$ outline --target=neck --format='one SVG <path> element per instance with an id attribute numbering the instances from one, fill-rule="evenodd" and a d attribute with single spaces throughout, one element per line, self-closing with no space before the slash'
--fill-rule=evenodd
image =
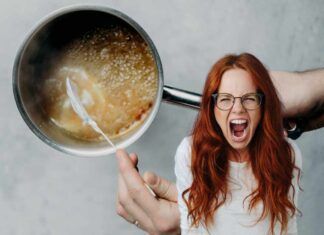
<path id="1" fill-rule="evenodd" d="M 250 160 L 249 153 L 248 149 L 243 149 L 245 150 L 230 150 L 228 153 L 228 159 L 235 162 L 244 162 L 249 160 L 249 158 Z"/>

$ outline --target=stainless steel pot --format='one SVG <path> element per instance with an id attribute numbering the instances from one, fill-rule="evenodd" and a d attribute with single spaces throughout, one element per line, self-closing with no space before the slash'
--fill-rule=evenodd
<path id="1" fill-rule="evenodd" d="M 13 71 L 13 90 L 17 106 L 24 120 L 31 130 L 44 142 L 56 149 L 69 154 L 89 157 L 106 155 L 112 153 L 113 149 L 104 142 L 96 142 L 82 141 L 64 133 L 54 124 L 46 120 L 40 106 L 40 99 L 35 88 L 40 81 L 40 72 L 45 69 L 43 61 L 50 59 L 67 43 L 72 39 L 81 34 L 89 30 L 108 23 L 121 24 L 134 29 L 147 43 L 153 54 L 157 69 L 159 82 L 157 96 L 151 111 L 148 117 L 141 126 L 114 140 L 115 143 L 118 148 L 124 148 L 128 146 L 138 139 L 148 128 L 157 114 L 161 100 L 190 108 L 199 109 L 201 95 L 168 86 L 164 86 L 162 64 L 157 51 L 152 41 L 145 31 L 133 20 L 121 12 L 106 7 L 98 6 L 72 6 L 54 12 L 41 21 L 31 32 L 27 37 L 19 50 L 15 60 Z"/>

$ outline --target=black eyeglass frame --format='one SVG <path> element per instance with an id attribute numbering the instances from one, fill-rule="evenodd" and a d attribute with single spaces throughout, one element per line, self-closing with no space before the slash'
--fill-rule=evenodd
<path id="1" fill-rule="evenodd" d="M 259 92 L 255 93 L 250 93 L 244 94 L 244 95 L 240 97 L 236 97 L 231 94 L 227 93 L 214 93 L 211 95 L 213 99 L 214 105 L 215 106 L 221 110 L 226 111 L 230 110 L 233 106 L 236 98 L 239 98 L 242 106 L 245 110 L 254 110 L 258 109 L 261 105 L 263 100 L 264 94 L 262 93 L 258 93 Z M 233 97 L 233 99 L 232 106 L 228 109 L 223 109 L 218 107 L 216 102 L 217 96 L 220 94 L 228 95 L 232 97 Z M 251 95 L 258 95 L 260 99 L 260 103 L 259 103 L 257 108 L 253 109 L 248 109 L 243 105 L 243 101 L 242 101 L 244 97 L 248 96 Z"/>

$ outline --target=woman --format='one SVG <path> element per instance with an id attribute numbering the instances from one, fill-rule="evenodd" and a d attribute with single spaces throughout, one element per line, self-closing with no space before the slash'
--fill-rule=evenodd
<path id="1" fill-rule="evenodd" d="M 211 69 L 204 87 L 201 109 L 194 126 L 191 136 L 185 138 L 178 148 L 175 159 L 176 163 L 175 170 L 177 180 L 178 200 L 181 217 L 181 230 L 183 234 L 297 234 L 296 214 L 300 211 L 296 208 L 299 188 L 298 182 L 300 177 L 301 155 L 295 143 L 287 140 L 284 136 L 282 120 L 281 105 L 274 86 L 268 72 L 259 60 L 250 54 L 245 53 L 238 55 L 228 55 L 219 60 Z"/>

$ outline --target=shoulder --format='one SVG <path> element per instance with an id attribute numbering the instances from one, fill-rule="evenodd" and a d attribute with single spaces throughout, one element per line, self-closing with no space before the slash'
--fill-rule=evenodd
<path id="1" fill-rule="evenodd" d="M 192 141 L 192 136 L 186 136 L 188 137 L 184 137 L 180 143 L 177 149 L 177 153 L 179 151 L 186 153 L 184 152 L 189 152 L 191 151 Z"/>
<path id="2" fill-rule="evenodd" d="M 293 140 L 289 138 L 286 139 L 288 143 L 289 143 L 292 150 L 294 159 L 295 161 L 295 165 L 301 169 L 302 167 L 302 154 L 300 149 L 296 142 L 296 141 Z"/>
<path id="3" fill-rule="evenodd" d="M 176 169 L 181 169 L 190 167 L 191 159 L 191 152 L 192 140 L 192 136 L 186 136 L 188 137 L 184 137 L 178 146 L 177 149 L 175 156 L 175 165 Z"/>

